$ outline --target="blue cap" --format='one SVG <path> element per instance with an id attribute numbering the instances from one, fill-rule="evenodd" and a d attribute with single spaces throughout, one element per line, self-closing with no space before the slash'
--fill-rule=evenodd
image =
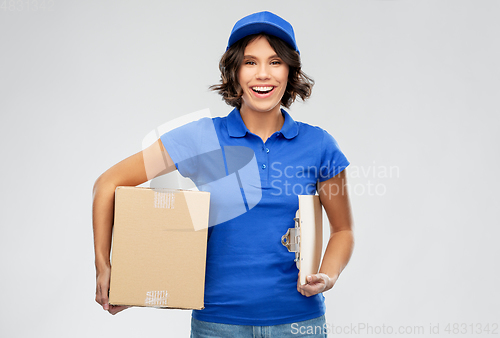
<path id="1" fill-rule="evenodd" d="M 268 11 L 264 11 L 249 15 L 237 21 L 232 30 L 229 38 L 228 45 L 226 50 L 230 48 L 237 41 L 249 35 L 261 33 L 266 33 L 277 37 L 289 44 L 292 48 L 300 54 L 295 39 L 293 28 L 290 23 L 278 16 Z"/>

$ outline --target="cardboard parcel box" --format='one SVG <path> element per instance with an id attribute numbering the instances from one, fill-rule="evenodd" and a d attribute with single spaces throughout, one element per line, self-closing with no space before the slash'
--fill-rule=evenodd
<path id="1" fill-rule="evenodd" d="M 109 303 L 115 305 L 123 305 L 191 309 L 204 309 L 204 290 L 209 204 L 210 193 L 206 192 L 132 187 L 117 187 L 115 194 L 115 206 Z"/>

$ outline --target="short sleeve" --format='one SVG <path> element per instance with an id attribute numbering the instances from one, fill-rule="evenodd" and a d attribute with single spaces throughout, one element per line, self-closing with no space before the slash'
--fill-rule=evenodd
<path id="1" fill-rule="evenodd" d="M 212 118 L 203 118 L 201 119 L 181 126 L 163 134 L 160 139 L 169 155 L 172 159 L 181 175 L 195 180 L 199 166 L 200 157 L 204 154 L 220 151 L 220 147 Z"/>
<path id="2" fill-rule="evenodd" d="M 221 146 L 217 131 L 221 128 L 221 118 L 204 118 L 187 124 L 163 134 L 160 139 L 182 176 L 190 178 L 199 190 L 210 192 L 210 203 L 209 226 L 219 224 L 240 216 L 256 206 L 262 198 L 259 169 L 254 151 L 248 147 L 227 145 Z"/>
<path id="3" fill-rule="evenodd" d="M 327 131 L 323 130 L 323 137 L 321 151 L 321 164 L 319 174 L 319 181 L 322 182 L 327 180 L 335 176 L 344 170 L 350 163 L 344 154 L 341 150 L 337 142 Z"/>

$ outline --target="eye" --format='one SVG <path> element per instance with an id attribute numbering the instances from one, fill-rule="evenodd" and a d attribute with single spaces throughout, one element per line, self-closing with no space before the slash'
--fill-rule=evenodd
<path id="1" fill-rule="evenodd" d="M 273 60 L 275 61 L 271 61 L 271 65 L 279 65 L 283 63 L 279 60 Z"/>
<path id="2" fill-rule="evenodd" d="M 243 62 L 245 63 L 243 64 L 248 65 L 255 65 L 255 62 L 251 60 L 247 60 Z"/>

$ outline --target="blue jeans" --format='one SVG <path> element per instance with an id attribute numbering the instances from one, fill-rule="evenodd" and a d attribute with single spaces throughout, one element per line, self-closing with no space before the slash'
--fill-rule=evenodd
<path id="1" fill-rule="evenodd" d="M 308 337 L 325 338 L 327 337 L 325 321 L 325 315 L 316 318 L 295 323 L 267 326 L 260 326 L 224 324 L 201 321 L 193 318 L 191 320 L 191 338 L 265 338 Z"/>

